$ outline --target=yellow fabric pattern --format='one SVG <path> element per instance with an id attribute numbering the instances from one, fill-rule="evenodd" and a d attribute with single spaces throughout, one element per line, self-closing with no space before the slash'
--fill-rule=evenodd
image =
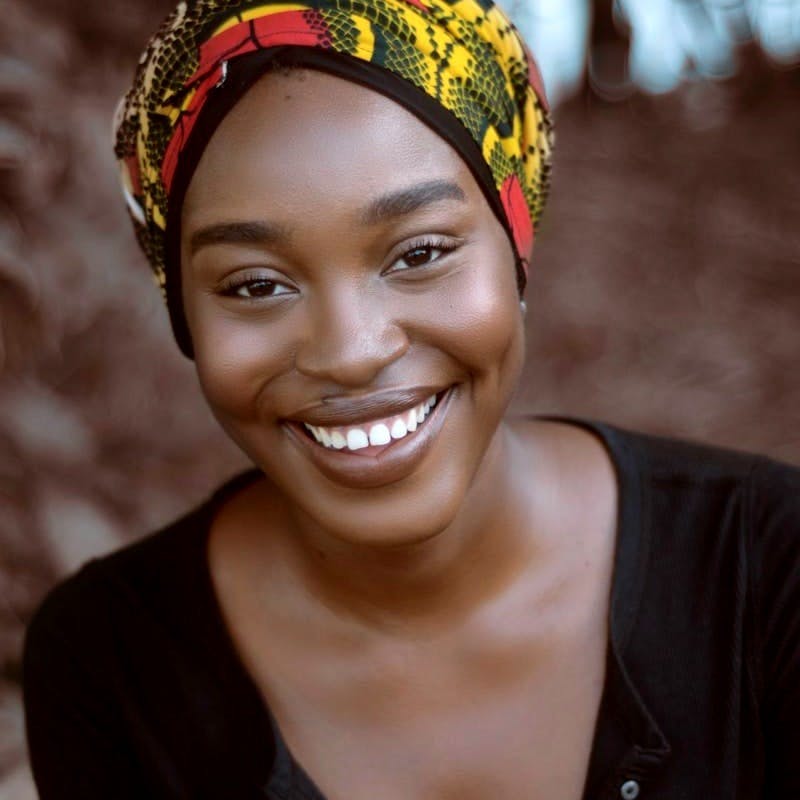
<path id="1" fill-rule="evenodd" d="M 547 195 L 552 146 L 552 127 L 538 69 L 514 26 L 491 0 L 303 0 L 297 3 L 231 0 L 188 0 L 181 2 L 149 44 L 117 119 L 116 146 L 128 207 L 141 244 L 162 287 L 166 277 L 165 234 L 172 181 L 184 147 L 206 99 L 224 79 L 229 62 L 258 50 L 283 45 L 320 48 L 352 56 L 390 71 L 409 81 L 455 115 L 478 145 L 494 179 L 518 256 L 525 262 Z"/>

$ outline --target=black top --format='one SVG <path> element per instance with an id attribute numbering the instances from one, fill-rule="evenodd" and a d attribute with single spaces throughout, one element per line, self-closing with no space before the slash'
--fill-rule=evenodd
<path id="1" fill-rule="evenodd" d="M 584 799 L 664 800 L 800 798 L 800 471 L 767 459 L 623 432 L 605 425 L 578 422 L 604 440 L 615 465 L 620 486 L 619 519 L 611 606 L 607 672 Z M 94 561 L 50 594 L 28 630 L 24 663 L 25 700 L 32 769 L 42 798 L 271 798 L 275 800 L 324 800 L 289 753 L 257 689 L 237 657 L 214 594 L 206 554 L 207 537 L 216 508 L 257 473 L 247 473 L 224 487 L 208 503 L 170 527 L 109 557 Z"/>

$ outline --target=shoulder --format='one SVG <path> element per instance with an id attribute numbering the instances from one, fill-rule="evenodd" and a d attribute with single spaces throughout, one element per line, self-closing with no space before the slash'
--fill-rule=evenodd
<path id="1" fill-rule="evenodd" d="M 699 512 L 705 511 L 726 517 L 742 543 L 749 551 L 758 554 L 767 549 L 773 554 L 800 546 L 800 468 L 754 453 L 612 429 L 610 434 L 626 451 L 629 464 L 634 465 L 642 479 L 647 481 L 655 497 L 679 497 Z"/>
<path id="2" fill-rule="evenodd" d="M 609 463 L 616 475 L 622 515 L 636 517 L 636 525 L 652 531 L 654 536 L 661 531 L 671 539 L 681 534 L 696 536 L 713 531 L 712 520 L 727 517 L 735 509 L 737 515 L 744 513 L 749 492 L 753 490 L 755 479 L 770 463 L 791 473 L 793 468 L 773 462 L 758 454 L 676 438 L 671 438 L 623 429 L 606 423 L 590 420 L 554 417 L 548 419 L 589 433 L 602 445 Z M 777 501 L 781 488 L 772 486 L 773 499 Z"/>
<path id="3" fill-rule="evenodd" d="M 529 422 L 552 423 L 590 433 L 603 444 L 618 473 L 630 468 L 657 481 L 697 484 L 745 480 L 756 464 L 767 460 L 762 456 L 733 448 L 715 446 L 682 438 L 661 436 L 623 428 L 601 421 L 572 417 L 548 416 L 535 418 Z"/>
<path id="4" fill-rule="evenodd" d="M 164 615 L 164 605 L 169 605 L 169 595 L 158 589 L 154 577 L 183 541 L 191 541 L 187 534 L 198 525 L 202 516 L 195 511 L 167 528 L 109 556 L 92 561 L 55 587 L 43 601 L 27 628 L 22 661 L 26 730 L 33 771 L 42 796 L 61 796 L 65 786 L 72 786 L 74 796 L 97 796 L 84 784 L 96 781 L 100 785 L 114 773 L 128 777 L 134 794 L 139 776 L 129 762 L 131 745 L 123 720 L 140 717 L 131 688 L 135 686 L 135 673 L 143 676 L 141 659 L 153 656 L 158 627 L 151 621 Z M 73 758 L 79 759 L 77 768 L 67 762 Z M 143 614 L 145 604 L 153 609 Z"/>
<path id="5" fill-rule="evenodd" d="M 758 655 L 756 669 L 767 688 L 786 685 L 777 678 L 787 670 L 800 679 L 800 468 L 762 455 L 606 428 L 606 433 L 641 486 L 642 514 L 639 532 L 649 551 L 647 584 L 663 591 L 662 606 L 675 605 L 674 589 L 679 584 L 688 598 L 702 598 L 709 608 L 694 607 L 695 614 L 702 612 L 708 620 L 723 618 L 709 609 L 725 609 L 724 617 L 748 630 L 748 647 Z"/>
<path id="6" fill-rule="evenodd" d="M 693 536 L 706 535 L 717 540 L 723 531 L 757 563 L 767 549 L 773 555 L 800 547 L 800 468 L 758 454 L 683 440 L 658 437 L 600 425 L 620 471 L 635 475 L 647 500 L 654 529 L 668 527 L 674 532 L 685 528 Z M 708 523 L 715 520 L 717 524 L 689 525 L 692 520 Z"/>
<path id="7" fill-rule="evenodd" d="M 205 557 L 208 530 L 219 503 L 237 485 L 234 481 L 208 502 L 167 527 L 111 555 L 93 561 L 51 591 L 28 626 L 23 658 L 23 681 L 27 736 L 33 771 L 43 797 L 152 797 L 152 786 L 181 785 L 180 796 L 223 796 L 225 791 L 206 794 L 211 780 L 236 781 L 238 773 L 231 765 L 247 768 L 247 780 L 266 769 L 271 738 L 258 711 L 258 698 L 241 677 L 216 612 Z"/>
<path id="8" fill-rule="evenodd" d="M 102 640 L 113 637 L 127 619 L 141 623 L 148 619 L 162 619 L 184 613 L 180 607 L 200 588 L 207 535 L 213 516 L 221 501 L 249 477 L 249 472 L 224 485 L 206 502 L 165 527 L 107 556 L 92 560 L 52 589 L 42 602 L 28 626 L 25 643 L 25 662 L 46 661 L 66 646 L 71 651 L 96 649 Z"/>
<path id="9" fill-rule="evenodd" d="M 682 438 L 665 437 L 627 430 L 601 423 L 591 423 L 598 431 L 614 454 L 621 460 L 633 465 L 643 474 L 655 482 L 665 484 L 707 486 L 738 484 L 747 481 L 753 470 L 765 457 L 756 454 L 731 448 L 715 446 Z"/>
<path id="10" fill-rule="evenodd" d="M 175 560 L 180 549 L 185 549 L 191 542 L 190 532 L 202 525 L 202 514 L 197 510 L 171 525 L 108 556 L 90 561 L 75 573 L 56 585 L 46 596 L 28 625 L 24 648 L 24 666 L 27 684 L 33 675 L 50 673 L 66 660 L 91 660 L 86 656 L 103 650 L 115 633 L 121 618 L 143 602 L 156 603 L 163 595 L 159 590 L 159 577 Z"/>
<path id="11" fill-rule="evenodd" d="M 571 422 L 593 432 L 605 445 L 617 474 L 620 492 L 620 551 L 635 551 L 638 572 L 646 568 L 650 585 L 658 586 L 662 577 L 665 593 L 671 595 L 675 578 L 691 582 L 694 595 L 738 593 L 765 613 L 784 604 L 778 595 L 800 584 L 800 468 L 753 453 L 620 429 L 603 423 L 576 420 Z"/>

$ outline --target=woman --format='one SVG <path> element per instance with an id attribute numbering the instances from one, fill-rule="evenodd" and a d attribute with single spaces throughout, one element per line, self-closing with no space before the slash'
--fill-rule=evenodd
<path id="1" fill-rule="evenodd" d="M 796 721 L 800 712 L 800 475 L 790 468 L 759 458 L 642 437 L 588 422 L 503 418 L 524 359 L 522 292 L 549 172 L 550 124 L 535 65 L 504 16 L 486 0 L 316 0 L 302 3 L 183 2 L 148 49 L 119 119 L 118 143 L 128 204 L 145 250 L 164 289 L 178 345 L 195 360 L 203 392 L 221 425 L 257 466 L 178 523 L 115 555 L 92 563 L 52 593 L 30 628 L 25 657 L 26 706 L 32 766 L 42 797 L 473 798 L 789 798 L 800 791 Z"/>

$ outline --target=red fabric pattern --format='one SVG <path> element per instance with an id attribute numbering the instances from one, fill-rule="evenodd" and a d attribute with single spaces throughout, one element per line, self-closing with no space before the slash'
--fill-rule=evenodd
<path id="1" fill-rule="evenodd" d="M 125 163 L 129 177 L 130 177 L 132 193 L 134 197 L 140 196 L 142 192 L 142 187 L 138 159 L 134 156 L 130 156 L 125 159 Z"/>
<path id="2" fill-rule="evenodd" d="M 517 176 L 512 174 L 504 182 L 501 189 L 501 200 L 511 227 L 517 249 L 527 275 L 528 260 L 534 240 L 534 230 L 530 212 Z"/>
<path id="3" fill-rule="evenodd" d="M 222 62 L 248 53 L 274 46 L 287 45 L 330 47 L 331 42 L 330 33 L 321 15 L 300 11 L 286 11 L 262 17 L 252 21 L 242 22 L 222 32 L 202 45 L 200 53 L 200 64 L 193 76 L 187 82 L 187 87 L 197 84 L 194 97 L 179 121 L 165 153 L 162 165 L 162 180 L 168 194 L 171 188 L 180 154 L 190 136 L 200 112 L 210 92 L 219 82 L 223 75 Z"/>
<path id="4" fill-rule="evenodd" d="M 547 113 L 550 109 L 545 90 L 544 82 L 538 65 L 527 45 L 523 45 L 525 52 L 528 65 L 528 79 L 542 106 Z"/>
<path id="5" fill-rule="evenodd" d="M 429 8 L 422 3 L 421 0 L 406 0 L 409 4 L 416 7 L 424 12 L 429 12 Z"/>

